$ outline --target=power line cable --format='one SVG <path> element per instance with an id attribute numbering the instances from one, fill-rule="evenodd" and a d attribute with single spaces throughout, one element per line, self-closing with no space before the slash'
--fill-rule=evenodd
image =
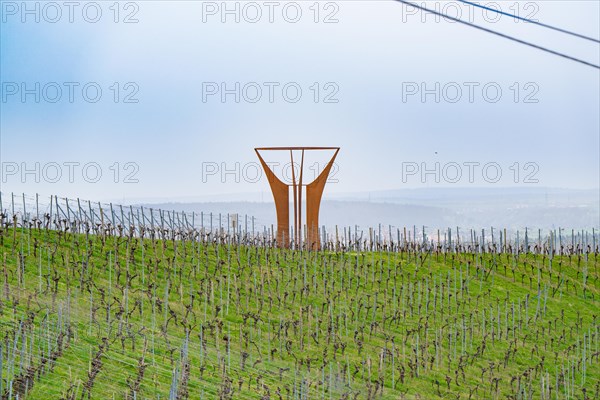
<path id="1" fill-rule="evenodd" d="M 540 46 L 533 43 L 529 42 L 483 27 L 448 15 L 419 5 L 405 0 L 393 0 L 401 3 L 412 6 L 416 8 L 445 18 L 495 35 L 542 51 L 588 66 L 598 69 L 600 69 L 600 66 L 575 57 Z"/>
<path id="2" fill-rule="evenodd" d="M 560 32 L 580 38 L 598 43 L 600 43 L 600 40 L 587 36 L 571 31 L 540 22 L 535 20 L 523 17 L 492 8 L 479 4 L 464 0 L 458 0 L 459 2 L 490 11 L 503 15 L 507 16 L 533 24 Z"/>

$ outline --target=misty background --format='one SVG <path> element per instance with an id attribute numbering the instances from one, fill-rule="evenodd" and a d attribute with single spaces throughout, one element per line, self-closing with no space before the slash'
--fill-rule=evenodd
<path id="1" fill-rule="evenodd" d="M 268 225 L 276 219 L 267 180 L 252 181 L 243 176 L 244 166 L 257 162 L 253 148 L 259 146 L 340 146 L 334 183 L 326 185 L 320 218 L 323 225 L 474 226 L 591 228 L 600 226 L 600 77 L 597 70 L 422 13 L 393 1 L 347 1 L 327 2 L 278 2 L 271 20 L 266 2 L 254 2 L 262 15 L 258 20 L 246 1 L 209 2 L 165 1 L 117 2 L 101 2 L 98 20 L 88 2 L 78 3 L 71 20 L 63 5 L 60 19 L 41 2 L 1 2 L 0 47 L 0 158 L 2 166 L 1 192 L 54 195 L 126 204 L 146 204 L 193 211 L 251 214 Z M 453 1 L 426 1 L 428 5 L 483 26 L 599 64 L 600 48 L 595 44 L 503 16 L 499 19 Z M 600 25 L 600 4 L 588 1 L 498 1 L 501 10 L 597 37 Z M 457 181 L 418 174 L 406 176 L 406 165 L 431 167 L 474 162 L 498 164 L 503 175 L 497 181 L 478 172 L 473 182 L 463 177 Z M 218 165 L 218 174 L 206 176 L 206 165 Z M 288 101 L 298 86 L 302 93 L 296 102 Z M 268 97 L 268 83 L 275 85 L 273 102 Z M 66 86 L 75 86 L 72 102 Z M 263 94 L 255 103 L 257 85 Z M 93 92 L 97 87 L 102 91 L 97 101 Z M 281 89 L 291 84 L 292 91 L 284 94 Z M 55 101 L 57 85 L 63 94 Z M 317 158 L 306 165 L 326 162 Z M 514 163 L 520 172 L 515 180 Z M 81 90 L 91 85 L 91 94 Z"/>

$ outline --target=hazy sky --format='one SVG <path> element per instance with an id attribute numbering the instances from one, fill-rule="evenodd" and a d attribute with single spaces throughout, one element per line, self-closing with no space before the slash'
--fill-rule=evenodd
<path id="1" fill-rule="evenodd" d="M 599 187 L 600 77 L 598 70 L 416 11 L 393 1 L 204 2 L 172 1 L 102 2 L 50 3 L 1 1 L 1 150 L 3 191 L 66 195 L 92 199 L 190 197 L 212 194 L 269 191 L 265 178 L 255 183 L 255 146 L 341 146 L 336 168 L 337 183 L 327 187 L 332 192 L 443 186 L 533 185 L 578 188 Z M 600 45 L 506 18 L 452 2 L 424 2 L 475 23 L 600 64 Z M 600 37 L 600 9 L 598 1 L 500 1 L 491 6 L 591 36 Z M 422 176 L 423 167 L 434 171 Z"/>

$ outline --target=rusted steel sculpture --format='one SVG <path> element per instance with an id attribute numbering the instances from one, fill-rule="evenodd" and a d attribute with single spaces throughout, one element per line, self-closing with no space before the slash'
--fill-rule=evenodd
<path id="1" fill-rule="evenodd" d="M 319 211 L 322 194 L 330 172 L 340 148 L 336 147 L 262 147 L 255 150 L 269 182 L 275 202 L 277 218 L 277 230 L 276 239 L 279 247 L 289 247 L 290 243 L 289 232 L 289 188 L 292 186 L 294 214 L 294 240 L 297 247 L 302 244 L 302 188 L 306 185 L 306 244 L 312 249 L 320 249 L 319 221 Z M 314 150 L 334 150 L 334 154 L 324 169 L 314 181 L 308 184 L 303 184 L 304 152 Z M 292 185 L 288 184 L 279 179 L 261 156 L 260 151 L 289 151 L 292 168 Z M 295 175 L 293 155 L 294 149 L 301 151 L 301 158 L 298 181 Z"/>

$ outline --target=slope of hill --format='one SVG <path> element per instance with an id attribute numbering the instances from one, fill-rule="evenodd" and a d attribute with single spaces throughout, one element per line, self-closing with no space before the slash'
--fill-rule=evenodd
<path id="1" fill-rule="evenodd" d="M 428 253 L 409 250 L 400 252 L 300 252 L 267 247 L 237 245 L 226 238 L 200 237 L 197 232 L 159 240 L 149 232 L 144 239 L 109 234 L 93 235 L 4 225 L 0 234 L 3 262 L 0 308 L 0 392 L 3 398 L 126 399 L 317 399 L 391 399 L 406 398 L 512 399 L 598 398 L 600 392 L 599 335 L 600 282 L 598 253 L 580 253 L 567 255 Z"/>

